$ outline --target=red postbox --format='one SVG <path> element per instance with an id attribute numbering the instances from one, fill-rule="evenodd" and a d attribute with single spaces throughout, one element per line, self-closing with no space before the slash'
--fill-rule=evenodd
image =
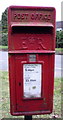
<path id="1" fill-rule="evenodd" d="M 14 6 L 10 6 L 8 9 L 8 45 L 9 63 L 9 74 L 10 92 L 10 102 L 11 114 L 14 115 L 26 115 L 45 114 L 49 114 L 52 112 L 53 106 L 53 98 L 54 80 L 54 66 L 55 48 L 55 9 L 52 7 L 28 7 Z"/>

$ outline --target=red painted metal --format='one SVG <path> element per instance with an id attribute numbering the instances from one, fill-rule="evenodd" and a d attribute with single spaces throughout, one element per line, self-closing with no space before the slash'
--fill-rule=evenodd
<path id="1" fill-rule="evenodd" d="M 9 75 L 10 93 L 10 111 L 12 115 L 26 115 L 45 114 L 49 114 L 52 112 L 53 106 L 53 99 L 54 81 L 54 66 L 55 48 L 55 9 L 52 7 L 36 7 L 10 6 L 8 9 L 8 45 L 9 63 Z M 41 84 L 41 96 L 39 99 L 38 97 L 34 98 L 24 98 L 23 96 L 24 92 L 23 83 L 24 85 L 23 78 L 23 65 L 26 64 L 41 64 L 42 73 Z M 31 54 L 36 55 L 36 61 L 32 62 L 29 61 L 29 55 Z"/>

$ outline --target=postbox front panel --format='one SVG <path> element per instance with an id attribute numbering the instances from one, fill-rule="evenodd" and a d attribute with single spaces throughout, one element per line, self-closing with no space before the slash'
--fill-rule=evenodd
<path id="1" fill-rule="evenodd" d="M 53 97 L 54 79 L 54 66 L 55 48 L 55 9 L 51 7 L 28 7 L 10 6 L 8 10 L 8 41 L 9 59 L 9 74 L 10 92 L 10 102 L 11 114 L 14 115 L 26 115 L 45 114 L 49 114 L 52 112 L 53 106 Z"/>
<path id="2" fill-rule="evenodd" d="M 32 56 L 35 55 L 36 57 L 36 61 L 34 62 L 30 62 L 29 59 L 30 54 L 22 54 L 16 55 L 16 54 L 12 56 L 10 56 L 10 73 L 11 77 L 10 75 L 11 91 L 11 99 L 12 97 L 11 104 L 11 113 L 12 115 L 16 115 L 33 114 L 42 114 L 51 113 L 53 104 L 53 80 L 54 74 L 53 75 L 54 68 L 53 70 L 54 66 L 52 62 L 54 58 L 54 56 L 52 55 L 45 54 L 47 55 L 41 54 L 31 54 Z M 51 60 L 51 65 L 50 63 Z M 12 63 L 12 67 L 11 65 Z"/>

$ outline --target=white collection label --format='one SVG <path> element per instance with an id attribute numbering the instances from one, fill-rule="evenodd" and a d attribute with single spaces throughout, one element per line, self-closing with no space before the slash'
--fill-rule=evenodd
<path id="1" fill-rule="evenodd" d="M 24 86 L 24 97 L 27 98 L 32 98 L 41 97 L 41 83 L 42 73 L 41 75 L 42 71 L 42 65 L 40 64 L 24 64 L 23 67 L 23 72 L 24 84 L 23 82 Z"/>

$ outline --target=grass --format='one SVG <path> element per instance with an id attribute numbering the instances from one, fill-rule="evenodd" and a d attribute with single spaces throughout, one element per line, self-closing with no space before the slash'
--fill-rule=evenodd
<path id="1" fill-rule="evenodd" d="M 10 105 L 9 96 L 9 85 L 8 76 L 8 72 L 1 72 L 0 70 L 0 92 L 1 90 L 0 94 L 1 98 L 0 99 L 0 118 L 21 118 L 21 115 L 20 117 L 18 116 L 19 117 L 11 116 L 9 110 L 10 112 L 9 108 L 10 110 L 9 103 Z M 44 117 L 49 118 L 50 118 L 54 115 L 58 117 L 59 119 L 61 116 L 61 79 L 59 78 L 55 78 L 55 82 L 54 93 L 54 104 L 53 113 L 49 115 L 40 115 L 40 118 L 46 118 Z M 39 117 L 37 114 L 36 116 L 32 116 L 38 118 L 39 118 Z M 63 80 L 62 78 L 62 82 L 63 84 Z"/>
<path id="2" fill-rule="evenodd" d="M 63 48 L 55 48 L 56 52 L 63 52 Z"/>
<path id="3" fill-rule="evenodd" d="M 8 49 L 8 46 L 4 46 L 0 45 L 0 49 Z"/>
<path id="4" fill-rule="evenodd" d="M 63 48 L 55 48 L 55 51 L 58 52 L 63 52 Z M 8 49 L 8 46 L 4 46 L 0 45 L 0 49 Z"/>

